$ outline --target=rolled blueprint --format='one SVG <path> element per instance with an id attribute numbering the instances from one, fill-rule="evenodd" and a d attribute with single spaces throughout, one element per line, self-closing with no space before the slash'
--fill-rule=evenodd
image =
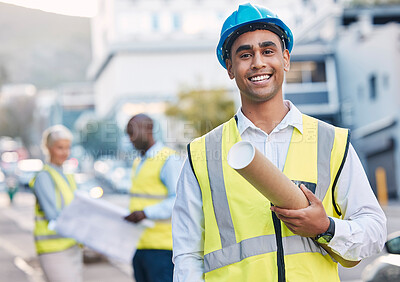
<path id="1" fill-rule="evenodd" d="M 232 147 L 228 153 L 227 162 L 234 169 L 259 191 L 263 195 L 267 198 L 276 206 L 289 209 L 298 209 L 307 207 L 309 204 L 307 199 L 303 192 L 270 161 L 261 153 L 248 141 L 241 141 L 232 146 Z"/>

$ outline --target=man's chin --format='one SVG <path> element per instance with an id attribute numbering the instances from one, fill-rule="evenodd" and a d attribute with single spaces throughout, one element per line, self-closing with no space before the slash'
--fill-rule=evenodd
<path id="1" fill-rule="evenodd" d="M 264 103 L 269 101 L 273 99 L 276 95 L 277 94 L 265 93 L 254 93 L 250 96 L 252 101 L 252 102 L 257 103 Z"/>

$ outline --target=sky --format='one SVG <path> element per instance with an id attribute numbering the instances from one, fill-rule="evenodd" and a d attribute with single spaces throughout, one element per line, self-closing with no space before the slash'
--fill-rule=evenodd
<path id="1" fill-rule="evenodd" d="M 72 16 L 87 17 L 91 17 L 95 15 L 97 8 L 97 0 L 0 0 L 0 2 L 12 4 L 29 8 L 38 9 L 43 11 L 55 13 Z"/>

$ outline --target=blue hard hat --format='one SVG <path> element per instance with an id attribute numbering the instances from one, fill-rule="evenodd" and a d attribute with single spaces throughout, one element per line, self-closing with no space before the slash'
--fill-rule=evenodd
<path id="1" fill-rule="evenodd" d="M 238 10 L 233 12 L 225 21 L 222 28 L 219 42 L 216 50 L 218 59 L 221 65 L 226 68 L 225 60 L 229 55 L 230 49 L 234 41 L 237 37 L 246 32 L 261 29 L 269 30 L 277 34 L 283 42 L 285 47 L 290 53 L 293 47 L 293 35 L 289 27 L 282 22 L 278 17 L 278 16 L 269 10 L 263 7 L 249 3 L 239 5 Z"/>

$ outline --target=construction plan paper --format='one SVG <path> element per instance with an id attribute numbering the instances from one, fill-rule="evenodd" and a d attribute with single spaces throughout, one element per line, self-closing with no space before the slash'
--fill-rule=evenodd
<path id="1" fill-rule="evenodd" d="M 141 235 L 145 228 L 154 226 L 154 222 L 146 219 L 136 225 L 123 219 L 130 211 L 102 199 L 94 199 L 84 192 L 77 191 L 73 200 L 70 205 L 64 208 L 57 220 L 55 226 L 56 232 L 62 236 L 73 238 L 88 247 L 106 256 L 123 262 L 130 263 L 136 250 L 136 246 Z"/>

